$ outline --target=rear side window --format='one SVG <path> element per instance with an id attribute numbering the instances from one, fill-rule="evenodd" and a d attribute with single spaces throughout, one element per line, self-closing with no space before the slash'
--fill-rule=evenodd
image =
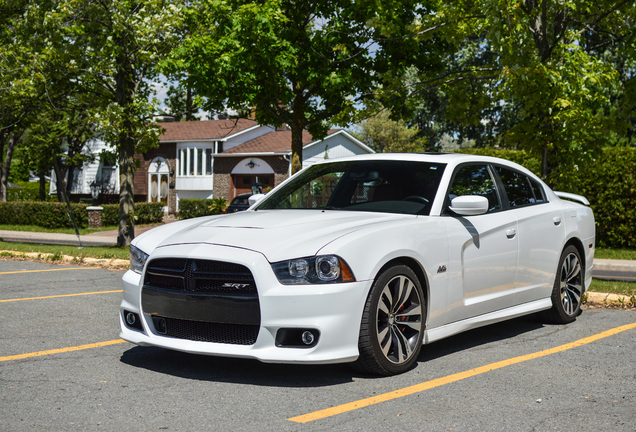
<path id="1" fill-rule="evenodd" d="M 508 168 L 497 166 L 495 169 L 503 185 L 510 204 L 511 208 L 521 207 L 545 202 L 542 188 L 538 182 L 524 174 Z"/>

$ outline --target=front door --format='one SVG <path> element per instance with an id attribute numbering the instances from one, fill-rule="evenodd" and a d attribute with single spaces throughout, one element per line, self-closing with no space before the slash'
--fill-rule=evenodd
<path id="1" fill-rule="evenodd" d="M 164 212 L 168 211 L 169 176 L 169 167 L 164 158 L 158 158 L 153 160 L 149 166 L 148 179 L 148 202 L 161 202 L 164 206 Z"/>
<path id="2" fill-rule="evenodd" d="M 492 173 L 488 166 L 484 165 L 467 165 L 459 168 L 455 175 L 449 193 L 449 200 L 459 195 L 480 195 L 489 199 L 489 209 L 486 214 L 471 216 L 449 216 L 447 220 L 448 224 L 449 242 L 459 247 L 452 248 L 451 252 L 457 255 L 448 257 L 453 268 L 462 271 L 453 286 L 449 287 L 449 304 L 452 310 L 449 318 L 454 321 L 481 315 L 514 305 L 515 283 L 518 261 L 518 253 L 517 218 L 509 211 L 502 211 L 501 199 Z"/>
<path id="3" fill-rule="evenodd" d="M 150 202 L 160 202 L 167 206 L 168 202 L 168 174 L 164 174 L 150 173 Z"/>

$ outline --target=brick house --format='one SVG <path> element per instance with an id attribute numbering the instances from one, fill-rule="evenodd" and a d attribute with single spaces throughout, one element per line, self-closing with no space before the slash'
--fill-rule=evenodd
<path id="1" fill-rule="evenodd" d="M 195 198 L 201 199 L 223 197 L 229 201 L 238 194 L 252 191 L 252 185 L 259 185 L 266 192 L 290 176 L 291 131 L 262 125 L 251 119 L 225 119 L 200 121 L 160 123 L 165 130 L 160 137 L 159 147 L 134 157 L 140 162 L 134 177 L 135 202 L 163 202 L 167 213 L 177 213 L 180 199 Z M 359 154 L 373 153 L 373 150 L 343 130 L 330 130 L 324 140 L 315 141 L 307 131 L 303 135 L 303 168 L 323 159 L 331 159 Z M 118 168 L 98 160 L 85 166 L 77 176 L 73 189 L 75 195 L 90 196 L 90 185 L 96 183 L 113 191 L 119 190 Z M 105 144 L 97 140 L 88 144 L 90 150 L 96 154 L 105 148 Z"/>

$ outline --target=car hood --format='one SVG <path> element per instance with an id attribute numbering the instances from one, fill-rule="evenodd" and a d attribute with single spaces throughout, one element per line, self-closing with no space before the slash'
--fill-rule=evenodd
<path id="1" fill-rule="evenodd" d="M 383 222 L 416 218 L 410 215 L 380 213 L 312 210 L 257 210 L 218 216 L 198 218 L 167 224 L 149 231 L 136 238 L 132 244 L 149 254 L 156 248 L 173 245 L 206 243 L 247 249 L 263 253 L 270 262 L 317 254 L 321 248 L 336 239 L 355 231 Z"/>

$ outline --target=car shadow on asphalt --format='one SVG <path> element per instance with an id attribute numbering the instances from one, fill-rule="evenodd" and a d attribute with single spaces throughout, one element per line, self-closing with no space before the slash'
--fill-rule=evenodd
<path id="1" fill-rule="evenodd" d="M 526 316 L 478 328 L 447 338 L 434 342 L 424 346 L 417 362 L 423 362 L 436 359 L 487 344 L 508 339 L 543 328 L 546 324 L 536 314 Z"/>
<path id="2" fill-rule="evenodd" d="M 262 363 L 256 360 L 218 357 L 185 353 L 161 348 L 136 346 L 125 351 L 121 357 L 121 362 L 131 366 L 186 379 L 277 387 L 302 388 L 325 387 L 351 382 L 356 378 L 382 378 L 358 372 L 346 364 L 321 365 L 273 364 Z M 418 365 L 433 360 L 483 345 L 511 338 L 543 327 L 543 323 L 533 316 L 529 316 L 491 325 L 470 331 L 424 346 L 418 360 Z"/>

